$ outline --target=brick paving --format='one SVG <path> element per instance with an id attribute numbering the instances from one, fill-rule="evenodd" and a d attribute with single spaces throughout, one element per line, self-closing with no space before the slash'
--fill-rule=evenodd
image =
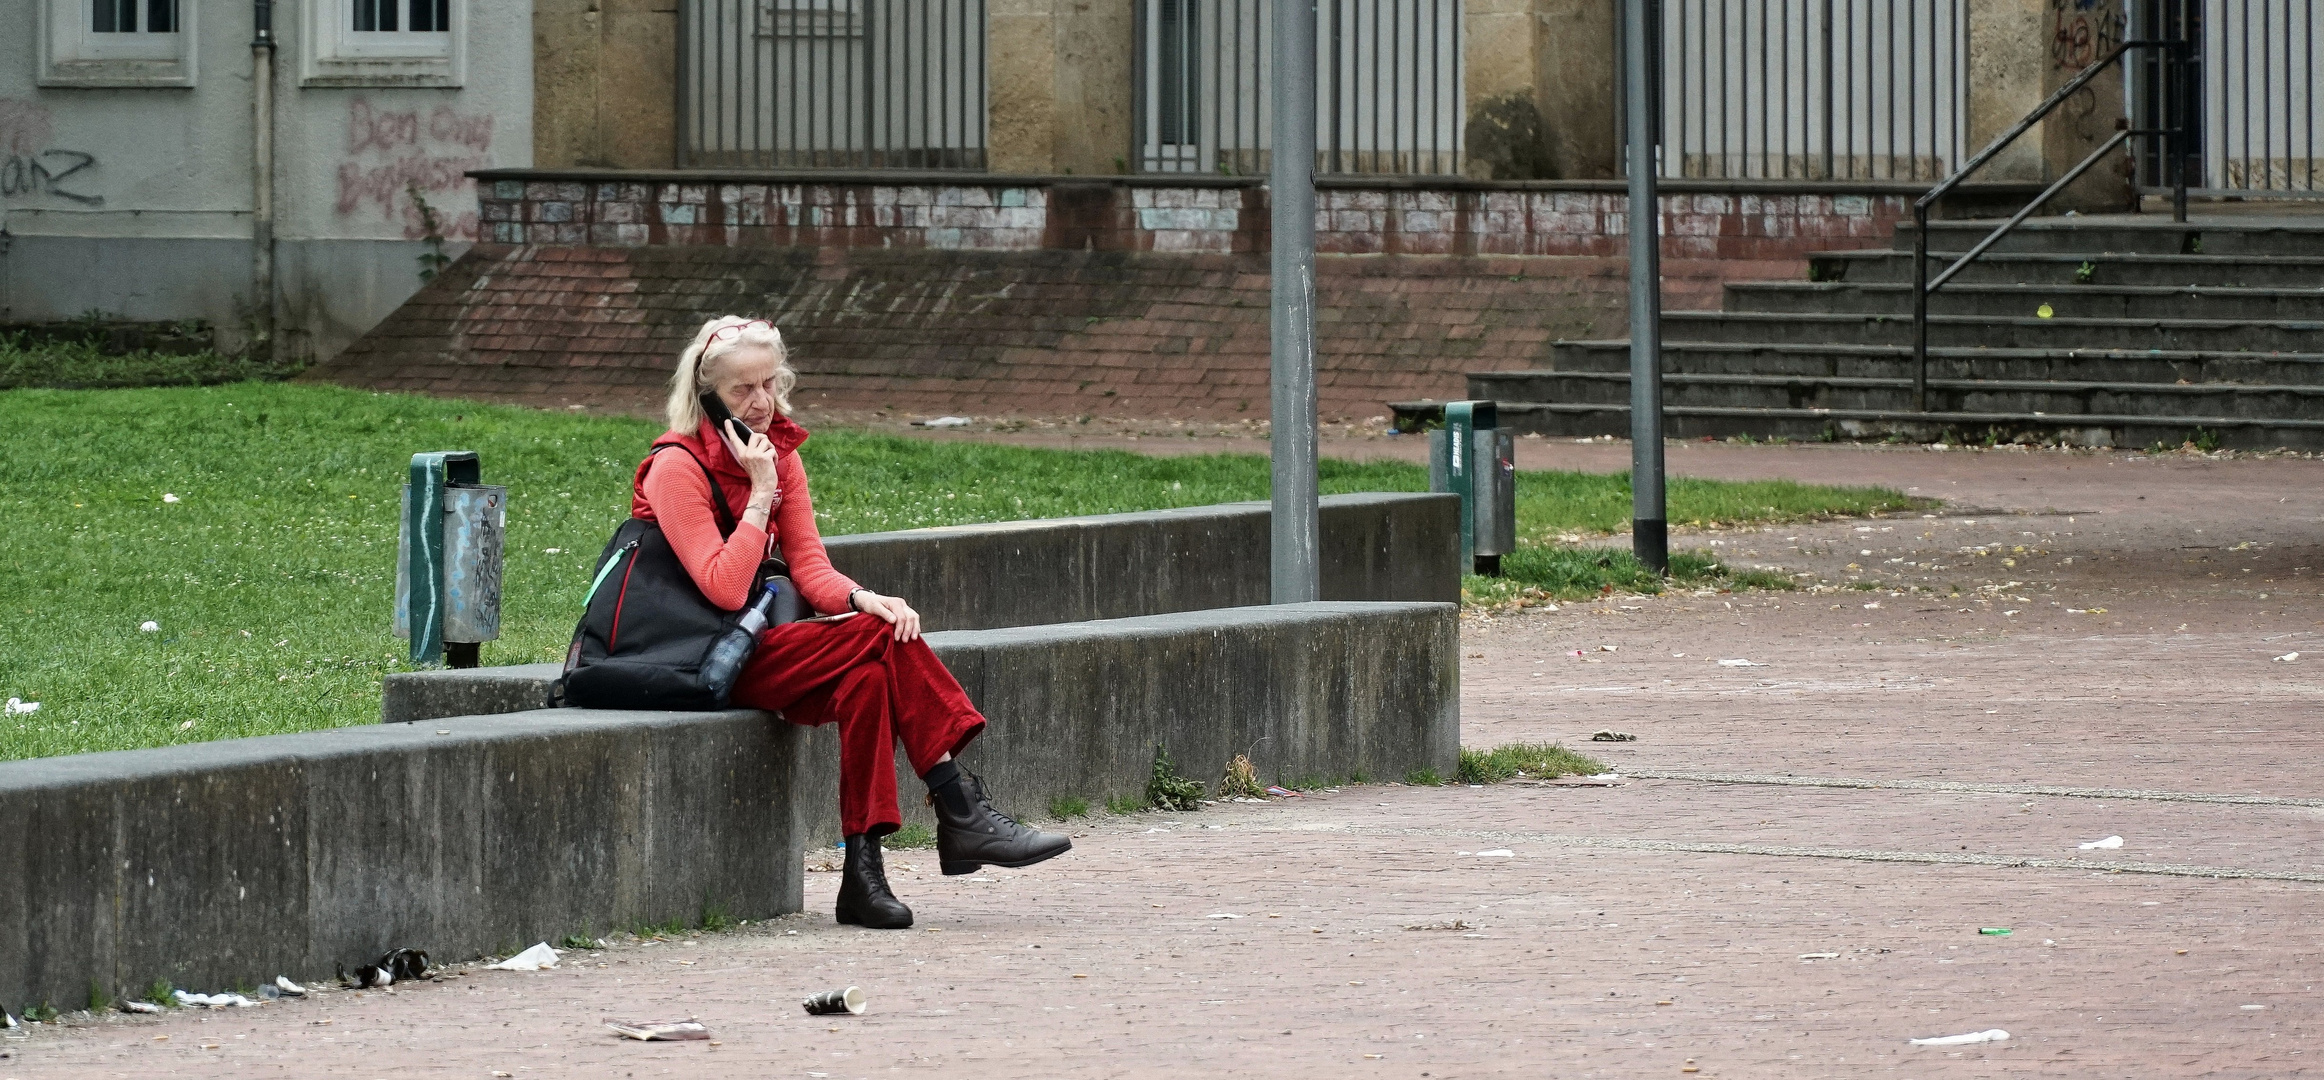
<path id="1" fill-rule="evenodd" d="M 1816 590 L 1618 599 L 1472 621 L 1464 636 L 1464 742 L 1557 739 L 1636 773 L 2136 789 L 2135 799 L 1633 778 L 1620 787 L 1351 785 L 1298 800 L 1079 822 L 1076 852 L 1044 867 L 942 879 L 925 853 L 896 853 L 898 891 L 921 913 L 921 929 L 891 933 L 836 928 L 828 917 L 836 874 L 808 875 L 808 913 L 730 932 L 574 955 L 575 967 L 537 975 L 480 971 L 391 993 L 342 993 L 242 1012 L 83 1019 L 0 1044 L 0 1078 L 117 1076 L 871 1077 L 939 1071 L 966 1076 L 1831 1076 L 2288 1077 L 2318 1073 L 2316 883 L 2282 879 L 2324 875 L 2317 754 L 2320 461 L 2183 459 L 2088 453 L 1689 446 L 1670 455 L 1682 473 L 1892 483 L 1950 499 L 1935 515 L 1687 535 L 1680 542 L 1817 575 Z M 626 1044 L 603 1032 L 600 1017 L 700 1016 L 716 1043 Z M 802 993 L 850 983 L 870 991 L 871 1012 L 834 1021 L 800 1013 Z M 1527 466 L 1617 467 L 1626 447 L 1527 444 Z M 1999 1027 L 2008 1042 L 1936 1049 L 1905 1041 Z M 2219 794 L 2282 797 L 2274 805 L 2188 801 Z M 1587 744 L 1600 727 L 1637 733 L 1635 743 Z M 2078 842 L 2120 834 L 2121 850 L 2081 852 Z M 2202 867 L 2264 876 L 2214 880 Z"/>

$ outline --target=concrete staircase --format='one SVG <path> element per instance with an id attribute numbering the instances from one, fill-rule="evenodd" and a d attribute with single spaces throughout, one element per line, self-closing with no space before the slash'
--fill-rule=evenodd
<path id="1" fill-rule="evenodd" d="M 1735 436 L 1805 440 L 1889 438 L 1919 441 L 2057 441 L 2085 445 L 2139 446 L 2195 440 L 2245 448 L 2324 448 L 2324 218 L 2211 217 L 2178 224 L 2154 215 L 2030 219 L 1932 298 L 1928 409 L 1914 411 L 1911 300 L 1913 226 L 1901 226 L 1892 247 L 1811 256 L 1807 281 L 1729 283 L 1722 310 L 1665 312 L 1665 416 L 1670 437 Z M 1471 373 L 1469 395 L 1498 402 L 1503 426 L 1550 435 L 1628 434 L 1628 341 L 1557 341 L 1547 370 Z M 1932 222 L 1932 266 L 1940 270 L 1987 233 L 1994 221 Z M 1397 410 L 1407 421 L 1431 413 L 1429 403 L 1403 403 Z"/>

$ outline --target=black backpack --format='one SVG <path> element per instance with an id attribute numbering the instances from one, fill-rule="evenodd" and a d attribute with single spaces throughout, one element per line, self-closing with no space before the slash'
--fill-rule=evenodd
<path id="1" fill-rule="evenodd" d="M 703 595 L 656 522 L 632 517 L 618 528 L 601 555 L 551 703 L 590 708 L 698 711 L 719 708 L 715 695 L 704 685 L 700 672 L 706 654 L 719 636 L 738 621 L 740 613 L 720 610 Z M 781 580 L 780 598 L 769 623 L 793 622 L 807 614 L 781 560 L 767 559 L 759 568 L 756 581 Z M 667 443 L 654 448 L 683 450 L 704 471 L 722 538 L 730 536 L 737 524 L 710 469 L 681 444 Z"/>

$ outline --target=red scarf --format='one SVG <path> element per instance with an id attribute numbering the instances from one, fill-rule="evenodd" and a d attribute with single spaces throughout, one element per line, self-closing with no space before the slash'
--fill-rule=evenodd
<path id="1" fill-rule="evenodd" d="M 749 474 L 734 457 L 725 440 L 716 433 L 709 418 L 703 418 L 693 433 L 666 432 L 653 442 L 655 451 L 667 446 L 682 446 L 706 467 L 717 482 L 717 488 L 725 498 L 735 520 L 739 519 L 747 506 L 752 484 Z M 795 452 L 809 438 L 809 432 L 788 417 L 777 414 L 764 433 L 776 449 L 778 457 Z M 633 513 L 645 503 L 642 481 L 656 454 L 650 453 L 638 468 L 633 480 Z"/>

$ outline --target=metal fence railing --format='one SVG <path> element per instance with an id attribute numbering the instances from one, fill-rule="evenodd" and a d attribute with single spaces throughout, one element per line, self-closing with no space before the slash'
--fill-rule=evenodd
<path id="1" fill-rule="evenodd" d="M 2138 185 L 2158 192 L 2179 182 L 2173 166 L 2187 170 L 2185 180 L 2190 188 L 2201 187 L 2202 110 L 2189 104 L 2200 100 L 2189 92 L 2199 93 L 2201 58 L 2196 22 L 2202 0 L 2134 0 L 2127 13 L 2127 35 L 2134 40 L 2177 42 L 2174 50 L 2143 49 L 2124 56 L 2126 106 L 2134 126 L 2143 129 L 2170 129 L 2182 132 L 2178 143 L 2146 138 L 2130 145 Z"/>
<path id="2" fill-rule="evenodd" d="M 679 0 L 679 165 L 686 166 L 983 170 L 987 162 L 986 0 Z"/>
<path id="3" fill-rule="evenodd" d="M 2093 55 L 2077 53 L 2070 58 L 2083 63 L 2079 71 L 1951 174 L 1938 181 L 1914 202 L 1913 296 L 1914 411 L 1928 411 L 1929 298 L 2087 172 L 2109 160 L 2135 140 L 2157 145 L 2174 179 L 2173 217 L 2176 222 L 2187 222 L 2188 129 L 2176 127 L 2137 127 L 2124 122 L 2105 140 L 1942 270 L 1931 276 L 1929 219 L 1940 202 L 2014 143 L 2070 101 L 2087 100 L 2099 80 L 2126 78 L 2114 68 L 2120 61 L 2123 73 L 2136 69 L 2141 53 L 2161 58 L 2148 66 L 2178 102 L 2168 113 L 2183 117 L 2195 111 L 2185 106 L 2191 82 L 2185 75 L 2193 47 L 2184 37 L 2114 39 L 2115 26 L 2090 35 L 2089 42 L 2100 50 Z M 2077 32 L 2074 44 L 2079 45 L 2084 37 Z"/>
<path id="4" fill-rule="evenodd" d="M 2319 177 L 2316 134 L 2319 116 L 2316 63 L 2320 4 L 2314 0 L 2213 0 L 2213 17 L 2203 20 L 2201 52 L 2216 59 L 2206 67 L 2203 89 L 2206 101 L 2206 187 L 2242 192 L 2317 193 Z"/>
<path id="5" fill-rule="evenodd" d="M 1463 168 L 1462 4 L 1457 0 L 1319 0 L 1317 7 L 1317 173 L 1458 174 Z M 1271 139 L 1269 98 L 1272 38 L 1269 0 L 1135 0 L 1133 163 L 1138 172 L 1191 172 L 1261 175 L 1268 171 Z"/>
<path id="6" fill-rule="evenodd" d="M 2130 18 L 2139 38 L 2183 37 L 2193 43 L 2194 94 L 2200 103 L 2189 112 L 2194 139 L 2193 188 L 2198 195 L 2293 197 L 2324 197 L 2324 162 L 2317 157 L 2317 130 L 2324 117 L 2324 103 L 2318 96 L 2319 29 L 2324 27 L 2324 0 L 2146 0 L 2132 5 Z M 2130 93 L 2134 119 L 2139 127 L 2169 126 L 2171 96 L 2152 61 L 2132 67 Z M 2146 150 L 2139 157 L 2139 186 L 2154 194 L 2170 183 L 2160 158 Z"/>
<path id="7" fill-rule="evenodd" d="M 1933 180 L 1943 177 L 1967 156 L 1968 3 L 1964 0 L 1659 0 L 1662 113 L 1661 176 L 1678 178 L 1829 180 Z"/>

